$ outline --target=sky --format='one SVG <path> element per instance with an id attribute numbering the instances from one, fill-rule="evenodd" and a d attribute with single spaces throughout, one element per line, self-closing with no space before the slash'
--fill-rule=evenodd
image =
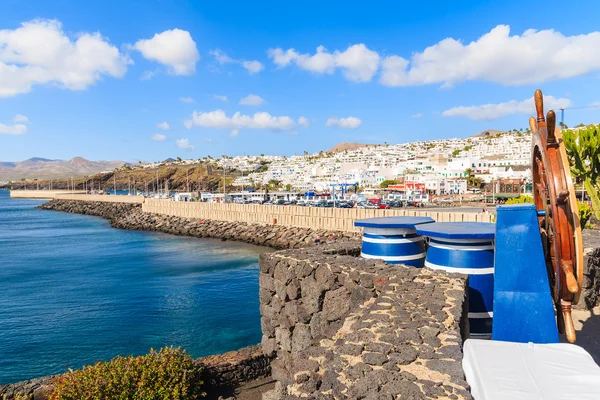
<path id="1" fill-rule="evenodd" d="M 326 150 L 341 142 L 395 143 L 469 136 L 486 129 L 525 129 L 533 112 L 532 94 L 537 87 L 544 91 L 547 109 L 565 107 L 565 124 L 600 123 L 600 35 L 598 22 L 600 3 L 588 1 L 468 1 L 452 2 L 254 1 L 204 1 L 130 0 L 126 1 L 0 0 L 0 161 L 17 161 L 35 157 L 66 160 L 79 155 L 92 160 L 157 161 L 170 157 L 199 158 L 209 155 L 290 155 Z"/>

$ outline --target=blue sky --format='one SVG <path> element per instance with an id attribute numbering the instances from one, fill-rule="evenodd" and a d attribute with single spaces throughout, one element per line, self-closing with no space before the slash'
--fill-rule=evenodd
<path id="1" fill-rule="evenodd" d="M 538 87 L 543 89 L 553 107 L 566 106 L 566 124 L 600 122 L 600 108 L 583 108 L 600 101 L 600 39 L 597 17 L 600 6 L 590 2 L 489 2 L 481 1 L 441 2 L 279 2 L 123 1 L 38 1 L 0 0 L 0 161 L 16 161 L 32 157 L 140 160 L 155 161 L 170 157 L 194 157 L 247 154 L 295 154 L 325 150 L 342 141 L 369 143 L 395 143 L 472 135 L 484 129 L 527 128 L 532 92 Z"/>

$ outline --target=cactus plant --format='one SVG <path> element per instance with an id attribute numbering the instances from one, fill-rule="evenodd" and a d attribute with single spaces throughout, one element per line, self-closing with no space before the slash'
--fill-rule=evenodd
<path id="1" fill-rule="evenodd" d="M 592 206 L 596 217 L 600 218 L 600 200 L 598 182 L 600 175 L 600 138 L 598 134 L 598 126 L 591 125 L 576 131 L 568 130 L 563 131 L 563 138 L 567 154 L 569 159 L 572 175 L 576 178 L 582 180 L 586 191 L 592 200 Z"/>

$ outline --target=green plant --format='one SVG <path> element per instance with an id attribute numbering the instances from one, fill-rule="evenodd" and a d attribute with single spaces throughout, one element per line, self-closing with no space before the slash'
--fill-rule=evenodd
<path id="1" fill-rule="evenodd" d="M 589 219 L 590 219 L 593 213 L 592 207 L 588 204 L 584 202 L 578 202 L 578 206 L 579 214 L 580 224 L 582 228 L 590 228 L 591 224 L 589 223 Z"/>
<path id="2" fill-rule="evenodd" d="M 534 201 L 533 197 L 525 195 L 520 195 L 519 197 L 508 199 L 505 204 L 516 204 L 529 203 L 533 203 Z"/>
<path id="3" fill-rule="evenodd" d="M 29 395 L 18 392 L 11 397 L 10 398 L 12 400 L 33 400 L 34 398 L 34 396 L 33 395 Z M 7 395 L 3 395 L 2 399 L 5 400 L 9 400 L 9 397 Z"/>
<path id="4" fill-rule="evenodd" d="M 598 180 L 600 176 L 600 139 L 596 126 L 592 125 L 577 131 L 567 130 L 563 132 L 563 138 L 566 150 L 570 163 L 572 175 L 577 179 L 582 180 L 586 191 L 591 198 L 592 204 L 596 217 L 600 218 L 600 199 L 598 185 Z"/>
<path id="5" fill-rule="evenodd" d="M 200 371 L 194 367 L 192 358 L 182 349 L 170 347 L 166 347 L 156 351 L 152 349 L 147 355 L 135 357 L 117 357 L 107 362 L 98 362 L 91 366 L 87 366 L 82 369 L 68 372 L 53 379 L 52 384 L 54 389 L 49 396 L 49 400 L 73 400 L 88 399 L 99 400 L 103 399 L 120 400 L 161 400 L 165 399 L 190 400 L 202 395 L 199 390 L 202 383 L 199 379 Z"/>
<path id="6" fill-rule="evenodd" d="M 389 185 L 392 185 L 397 183 L 396 180 L 385 180 L 380 183 L 380 188 L 388 188 Z"/>

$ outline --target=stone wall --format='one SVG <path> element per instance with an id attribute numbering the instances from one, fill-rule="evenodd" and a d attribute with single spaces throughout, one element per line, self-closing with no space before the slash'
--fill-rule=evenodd
<path id="1" fill-rule="evenodd" d="M 224 388 L 233 388 L 256 379 L 268 377 L 271 373 L 270 364 L 272 356 L 265 355 L 259 346 L 251 346 L 239 350 L 217 355 L 204 357 L 194 360 L 195 368 L 201 368 L 202 372 L 201 377 L 204 382 L 203 388 L 209 395 L 214 392 L 222 392 Z M 45 399 L 48 391 L 52 390 L 52 376 L 39 378 L 6 385 L 0 385 L 0 400 L 12 400 L 16 394 L 32 395 L 34 400 Z"/>
<path id="2" fill-rule="evenodd" d="M 109 202 L 141 204 L 144 212 L 178 217 L 253 224 L 274 225 L 332 231 L 352 232 L 356 233 L 361 232 L 359 228 L 354 227 L 354 221 L 367 218 L 387 216 L 428 216 L 439 222 L 492 222 L 492 214 L 467 213 L 456 210 L 445 211 L 422 208 L 390 209 L 386 210 L 353 208 L 349 209 L 248 204 L 189 202 L 178 202 L 167 200 L 151 199 L 140 196 L 112 195 L 95 195 L 60 193 L 45 191 L 11 191 L 11 197 L 50 198 L 64 200 L 75 200 L 89 202 Z"/>
<path id="3" fill-rule="evenodd" d="M 359 232 L 359 228 L 354 227 L 354 221 L 360 219 L 385 216 L 428 216 L 439 222 L 491 222 L 491 215 L 433 210 L 429 211 L 425 208 L 387 209 L 389 210 L 353 208 L 349 209 L 266 205 L 250 204 L 233 204 L 190 202 L 178 202 L 154 199 L 146 199 L 142 206 L 145 212 L 192 218 L 264 224 L 272 224 L 275 219 L 279 225 L 350 232 Z"/>
<path id="4" fill-rule="evenodd" d="M 243 348 L 239 350 L 201 358 L 195 360 L 195 365 L 203 370 L 201 377 L 205 385 L 207 393 L 210 395 L 212 391 L 224 388 L 234 388 L 251 381 L 271 376 L 271 369 L 270 365 L 273 355 L 265 355 L 260 345 Z"/>
<path id="5" fill-rule="evenodd" d="M 273 377 L 278 381 L 277 390 L 270 394 L 273 399 L 296 399 L 301 396 L 316 399 L 392 399 L 399 395 L 408 399 L 435 398 L 469 399 L 468 386 L 464 379 L 461 363 L 463 338 L 468 329 L 466 315 L 466 277 L 433 270 L 412 268 L 359 258 L 360 242 L 348 243 L 263 254 L 260 261 L 260 286 L 262 345 L 265 354 L 276 354 L 277 358 L 271 363 Z"/>
<path id="6" fill-rule="evenodd" d="M 582 292 L 579 303 L 574 307 L 578 309 L 586 309 L 590 310 L 600 305 L 600 231 L 596 230 L 589 230 L 587 229 L 583 231 L 584 257 L 584 275 L 582 288 Z"/>

